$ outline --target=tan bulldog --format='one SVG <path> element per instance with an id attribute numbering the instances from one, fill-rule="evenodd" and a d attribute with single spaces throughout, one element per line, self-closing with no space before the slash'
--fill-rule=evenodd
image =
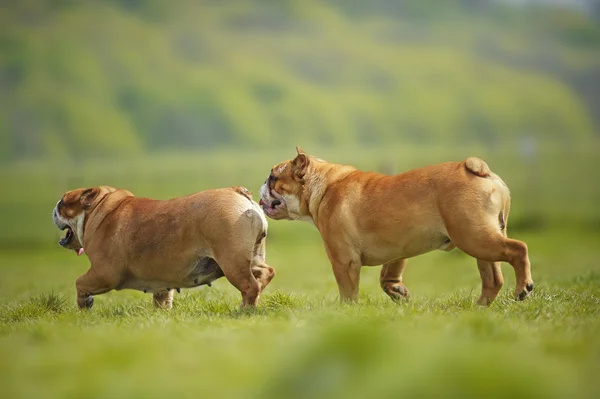
<path id="1" fill-rule="evenodd" d="M 507 238 L 506 227 L 510 205 L 510 192 L 500 177 L 491 172 L 487 164 L 480 159 L 472 157 L 462 162 L 450 162 L 413 170 L 394 176 L 360 171 L 353 167 L 330 163 L 309 155 L 297 147 L 297 157 L 274 166 L 261 189 L 261 204 L 266 214 L 273 219 L 303 220 L 312 223 L 320 231 L 339 289 L 341 301 L 354 301 L 358 299 L 360 270 L 363 265 L 371 266 L 383 264 L 380 279 L 381 288 L 394 300 L 408 297 L 409 293 L 403 283 L 402 275 L 407 259 L 436 249 L 448 251 L 457 247 L 476 259 L 482 282 L 482 292 L 477 304 L 488 305 L 493 302 L 503 284 L 500 261 L 509 262 L 514 268 L 516 276 L 516 299 L 524 300 L 533 289 L 527 245 L 523 242 Z"/>
<path id="2" fill-rule="evenodd" d="M 77 303 L 80 308 L 92 308 L 94 295 L 127 288 L 153 293 L 154 306 L 171 309 L 174 290 L 208 284 L 223 276 L 242 293 L 242 306 L 254 306 L 262 292 L 274 276 L 274 270 L 265 263 L 265 252 L 267 221 L 258 204 L 252 200 L 250 192 L 242 187 L 209 190 L 179 198 L 162 201 L 136 197 L 129 191 L 101 186 L 69 191 L 58 202 L 53 212 L 53 221 L 59 229 L 66 230 L 66 234 L 59 242 L 61 246 L 74 250 L 80 255 L 85 251 L 91 263 L 90 270 L 76 280 Z"/>

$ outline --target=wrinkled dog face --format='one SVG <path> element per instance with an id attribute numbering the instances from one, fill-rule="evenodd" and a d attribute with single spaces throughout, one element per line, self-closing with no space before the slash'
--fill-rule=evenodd
<path id="1" fill-rule="evenodd" d="M 53 220 L 56 226 L 61 230 L 66 230 L 66 234 L 58 243 L 65 248 L 75 250 L 80 256 L 83 248 L 83 228 L 86 210 L 90 208 L 97 198 L 100 192 L 100 188 L 93 188 L 83 189 L 84 188 L 70 191 L 64 194 L 62 198 L 57 203 L 53 211 Z"/>
<path id="2" fill-rule="evenodd" d="M 309 162 L 309 158 L 301 149 L 297 148 L 298 153 L 297 157 L 292 160 L 285 161 L 273 167 L 269 176 L 265 182 L 261 187 L 260 192 L 261 198 L 260 203 L 266 215 L 275 220 L 283 219 L 294 220 L 302 219 L 308 215 L 308 211 L 305 204 L 301 203 L 304 187 L 304 178 Z"/>

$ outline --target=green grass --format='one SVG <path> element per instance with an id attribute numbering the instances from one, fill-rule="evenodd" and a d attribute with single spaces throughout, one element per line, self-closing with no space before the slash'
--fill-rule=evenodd
<path id="1" fill-rule="evenodd" d="M 599 235 L 577 237 L 552 232 L 518 235 L 529 243 L 536 287 L 532 297 L 522 303 L 511 300 L 515 277 L 510 266 L 502 268 L 507 282 L 498 300 L 487 310 L 473 305 L 479 292 L 479 279 L 474 260 L 459 252 L 430 254 L 413 259 L 406 270 L 406 283 L 413 295 L 411 301 L 395 305 L 378 287 L 378 268 L 363 268 L 360 303 L 351 306 L 338 304 L 335 281 L 316 233 L 300 224 L 270 223 L 274 238 L 268 247 L 268 260 L 278 273 L 254 311 L 239 310 L 240 294 L 222 278 L 211 287 L 188 290 L 176 295 L 173 311 L 153 311 L 150 295 L 132 291 L 113 292 L 96 298 L 94 310 L 81 312 L 75 309 L 74 280 L 87 269 L 87 260 L 61 249 L 33 251 L 4 251 L 0 257 L 0 354 L 0 384 L 3 397 L 146 397 L 175 396 L 300 398 L 432 396 L 465 397 L 499 396 L 532 397 L 597 397 L 600 391 L 597 373 L 600 362 L 600 267 L 595 260 L 600 254 Z"/>
<path id="2" fill-rule="evenodd" d="M 266 260 L 278 273 L 254 311 L 239 310 L 241 295 L 223 278 L 212 286 L 176 293 L 173 311 L 153 311 L 150 295 L 132 291 L 113 292 L 96 297 L 92 312 L 76 310 L 74 280 L 89 268 L 88 259 L 57 247 L 59 232 L 51 223 L 50 212 L 62 192 L 73 187 L 104 184 L 127 188 L 139 195 L 165 199 L 206 188 L 242 184 L 256 191 L 273 164 L 291 155 L 294 151 L 168 155 L 104 162 L 96 159 L 78 163 L 43 162 L 1 165 L 0 222 L 0 398 L 187 397 L 320 398 L 413 397 L 520 397 L 529 398 L 600 397 L 600 332 L 600 212 L 597 207 L 600 191 L 597 179 L 598 146 L 584 149 L 541 149 L 537 163 L 527 164 L 510 149 L 484 150 L 472 147 L 445 149 L 405 147 L 382 150 L 313 151 L 330 160 L 376 171 L 383 166 L 399 170 L 479 154 L 510 186 L 514 202 L 508 227 L 509 235 L 528 242 L 536 288 L 528 301 L 513 302 L 514 274 L 510 265 L 502 265 L 506 283 L 499 298 L 488 310 L 474 305 L 481 288 L 475 261 L 459 251 L 435 252 L 410 260 L 404 278 L 412 296 L 409 302 L 394 304 L 378 286 L 379 268 L 363 268 L 359 304 L 348 306 L 338 304 L 337 287 L 318 232 L 307 223 L 270 221 Z"/>

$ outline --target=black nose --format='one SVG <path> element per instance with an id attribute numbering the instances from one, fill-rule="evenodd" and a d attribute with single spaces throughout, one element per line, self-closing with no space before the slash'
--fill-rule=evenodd
<path id="1" fill-rule="evenodd" d="M 277 199 L 273 200 L 271 205 L 272 205 L 273 208 L 281 204 L 281 201 Z"/>

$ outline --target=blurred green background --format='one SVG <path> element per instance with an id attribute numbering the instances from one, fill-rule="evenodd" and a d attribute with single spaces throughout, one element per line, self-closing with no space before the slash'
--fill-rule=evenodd
<path id="1" fill-rule="evenodd" d="M 599 397 L 600 389 L 595 374 L 600 367 L 600 69 L 600 0 L 538 0 L 204 1 L 112 0 L 108 1 L 24 0 L 0 3 L 0 354 L 0 393 L 7 397 L 125 397 L 179 395 L 286 397 L 450 396 Z M 267 260 L 278 272 L 254 313 L 239 312 L 239 293 L 225 281 L 177 295 L 172 313 L 152 312 L 148 295 L 129 291 L 99 296 L 91 314 L 74 310 L 74 279 L 86 271 L 89 262 L 57 247 L 60 234 L 51 221 L 51 211 L 62 194 L 69 189 L 104 184 L 128 189 L 139 196 L 165 199 L 215 187 L 244 185 L 256 193 L 274 164 L 294 156 L 296 145 L 326 160 L 390 174 L 430 164 L 479 156 L 510 186 L 513 200 L 508 234 L 529 243 L 536 291 L 525 304 L 510 301 L 515 276 L 510 266 L 503 266 L 506 282 L 501 298 L 488 310 L 473 308 L 480 284 L 474 260 L 459 252 L 427 254 L 409 262 L 405 280 L 414 297 L 409 304 L 394 305 L 378 288 L 378 267 L 362 270 L 361 303 L 352 307 L 337 306 L 337 288 L 317 230 L 301 222 L 270 222 Z"/>
<path id="2" fill-rule="evenodd" d="M 182 1 L 168 5 L 161 1 L 117 0 L 100 2 L 23 0 L 3 7 L 0 21 L 2 158 L 86 159 L 91 156 L 119 156 L 184 149 L 204 152 L 218 148 L 282 148 L 300 142 L 309 147 L 334 148 L 349 145 L 367 147 L 479 143 L 490 147 L 525 138 L 571 146 L 596 137 L 600 113 L 598 2 L 590 2 L 590 12 L 538 6 L 509 6 L 510 1 L 471 0 L 423 1 L 216 1 Z"/>

